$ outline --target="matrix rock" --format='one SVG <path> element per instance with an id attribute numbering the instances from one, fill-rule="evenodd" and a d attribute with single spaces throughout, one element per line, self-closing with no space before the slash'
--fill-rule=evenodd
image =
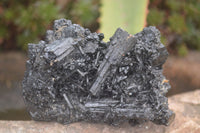
<path id="1" fill-rule="evenodd" d="M 43 121 L 56 121 L 64 124 L 81 121 L 108 123 L 108 124 L 117 125 L 127 121 L 133 125 L 142 123 L 146 121 L 151 121 L 157 124 L 162 124 L 167 125 L 174 119 L 174 114 L 168 107 L 168 100 L 165 95 L 170 87 L 169 83 L 162 74 L 162 66 L 166 60 L 168 55 L 166 48 L 160 41 L 160 32 L 154 27 L 150 27 L 144 28 L 141 32 L 134 35 L 129 34 L 125 31 L 119 28 L 107 43 L 103 42 L 104 35 L 101 33 L 92 33 L 88 30 L 76 24 L 72 24 L 70 20 L 61 19 L 54 22 L 53 30 L 47 30 L 46 41 L 40 41 L 39 44 L 29 44 L 28 47 L 29 60 L 27 62 L 27 68 L 23 82 L 23 97 L 29 113 L 34 120 Z"/>

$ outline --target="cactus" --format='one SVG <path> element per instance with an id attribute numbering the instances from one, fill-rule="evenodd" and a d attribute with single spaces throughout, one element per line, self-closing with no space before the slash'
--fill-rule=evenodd
<path id="1" fill-rule="evenodd" d="M 134 34 L 140 31 L 144 28 L 146 21 L 146 14 L 147 10 L 148 0 L 102 0 L 102 6 L 100 10 L 101 14 L 100 21 L 100 31 L 105 34 L 105 40 L 107 41 L 111 35 L 113 35 L 116 29 L 119 27 L 127 31 L 132 34 Z"/>

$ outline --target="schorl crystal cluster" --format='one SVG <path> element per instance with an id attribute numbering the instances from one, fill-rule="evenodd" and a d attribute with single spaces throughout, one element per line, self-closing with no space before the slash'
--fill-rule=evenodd
<path id="1" fill-rule="evenodd" d="M 151 121 L 157 124 L 161 124 L 168 125 L 174 117 L 174 113 L 168 108 L 168 100 L 165 95 L 170 87 L 169 83 L 162 74 L 162 66 L 167 58 L 168 54 L 166 49 L 160 41 L 160 32 L 154 27 L 150 27 L 144 28 L 141 32 L 134 35 L 129 34 L 125 31 L 119 28 L 107 43 L 103 42 L 104 35 L 101 33 L 91 33 L 89 29 L 86 29 L 76 24 L 72 24 L 70 20 L 61 19 L 54 22 L 53 30 L 47 30 L 46 41 L 40 41 L 39 44 L 29 44 L 28 47 L 29 60 L 27 62 L 27 68 L 23 82 L 23 97 L 29 113 L 34 120 L 45 121 L 56 121 L 65 124 L 79 121 L 100 122 L 117 125 L 128 121 L 131 125 L 139 124 L 146 121 Z"/>

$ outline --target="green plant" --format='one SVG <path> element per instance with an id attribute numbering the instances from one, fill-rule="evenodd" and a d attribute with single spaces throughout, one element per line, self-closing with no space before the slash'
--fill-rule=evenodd
<path id="1" fill-rule="evenodd" d="M 187 26 L 186 26 L 184 18 L 182 16 L 178 14 L 171 14 L 173 15 L 169 16 L 168 21 L 170 28 L 171 32 L 176 32 L 174 33 L 180 34 L 185 33 L 187 29 Z"/>
<path id="2" fill-rule="evenodd" d="M 149 25 L 159 25 L 163 23 L 164 22 L 165 12 L 161 11 L 159 11 L 159 10 L 155 8 L 156 9 L 152 8 L 154 9 L 151 9 L 147 17 L 147 21 Z"/>
<path id="3" fill-rule="evenodd" d="M 16 1 L 1 1 L 0 4 L 3 9 L 3 13 L 1 16 L 0 26 L 1 26 L 0 34 L 3 39 L 3 44 L 5 49 L 16 48 L 20 48 L 26 51 L 27 43 L 32 42 L 36 42 L 38 37 L 44 34 L 45 30 L 48 26 L 47 23 L 48 23 L 57 18 L 62 17 L 63 16 L 59 14 L 59 10 L 58 6 L 56 6 L 54 1 L 50 0 L 51 1 L 45 0 L 35 0 L 37 1 L 31 0 L 20 0 Z"/>
<path id="4" fill-rule="evenodd" d="M 98 10 L 99 10 L 100 3 L 99 0 L 78 0 L 78 1 L 73 3 L 73 7 L 70 12 L 69 14 L 69 18 L 72 18 L 73 21 L 82 25 L 85 27 L 91 28 L 93 31 L 93 28 L 92 27 L 99 16 L 100 15 Z"/>
<path id="5" fill-rule="evenodd" d="M 38 40 L 41 40 L 45 34 L 46 29 L 48 29 L 52 26 L 50 26 L 55 19 L 63 18 L 71 19 L 74 23 L 78 23 L 84 26 L 89 28 L 93 31 L 97 30 L 98 24 L 96 21 L 99 15 L 99 11 L 98 10 L 101 3 L 97 0 L 67 0 L 67 3 L 64 5 L 59 4 L 56 0 L 15 0 L 11 1 L 5 0 L 1 0 L 0 3 L 0 50 L 7 50 L 14 49 L 27 50 L 27 43 L 34 42 L 32 43 L 37 43 Z"/>
<path id="6" fill-rule="evenodd" d="M 156 25 L 161 31 L 165 38 L 170 38 L 167 41 L 168 46 L 172 51 L 176 51 L 179 55 L 183 55 L 187 54 L 187 50 L 190 49 L 200 50 L 200 39 L 199 35 L 200 31 L 200 0 L 150 0 L 149 10 L 150 8 L 150 10 L 147 21 L 149 25 Z M 161 14 L 163 13 L 165 14 L 164 21 L 160 21 L 163 20 L 160 14 Z M 157 20 L 160 16 L 161 19 Z"/>
<path id="7" fill-rule="evenodd" d="M 105 40 L 107 41 L 114 33 L 116 29 L 120 27 L 125 30 L 132 34 L 134 34 L 142 30 L 145 25 L 146 19 L 146 12 L 147 8 L 148 0 L 102 0 L 101 16 L 100 21 L 101 26 L 100 27 L 100 31 L 104 33 L 105 35 Z"/>

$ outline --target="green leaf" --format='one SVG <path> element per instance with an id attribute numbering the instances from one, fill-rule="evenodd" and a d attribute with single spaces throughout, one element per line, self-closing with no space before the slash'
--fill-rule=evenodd
<path id="1" fill-rule="evenodd" d="M 167 0 L 166 2 L 167 6 L 171 9 L 170 10 L 178 12 L 180 9 L 181 11 L 181 8 L 182 2 L 175 0 Z M 184 3 L 184 2 L 183 1 L 183 3 Z"/>
<path id="2" fill-rule="evenodd" d="M 71 18 L 73 22 L 77 23 L 85 27 L 89 27 L 95 22 L 99 15 L 99 8 L 100 2 L 97 0 L 78 0 L 73 4 L 72 8 L 69 13 L 70 17 Z"/>
<path id="3" fill-rule="evenodd" d="M 148 0 L 102 0 L 101 16 L 100 21 L 101 26 L 100 27 L 100 31 L 104 33 L 105 35 L 105 39 L 106 41 L 113 35 L 117 28 L 119 28 L 119 27 L 127 31 L 132 34 L 134 34 L 142 30 L 145 24 L 146 16 L 146 10 L 148 2 Z"/>
<path id="4" fill-rule="evenodd" d="M 177 13 L 174 14 L 170 16 L 169 17 L 168 21 L 171 28 L 172 32 L 177 32 L 175 33 L 181 34 L 187 31 L 187 27 L 184 19 L 183 16 L 182 16 L 179 14 L 175 14 Z"/>
<path id="5" fill-rule="evenodd" d="M 162 24 L 164 22 L 164 18 L 165 16 L 164 12 L 157 9 L 150 9 L 150 11 L 147 17 L 147 21 L 149 25 L 153 25 L 156 26 Z"/>

